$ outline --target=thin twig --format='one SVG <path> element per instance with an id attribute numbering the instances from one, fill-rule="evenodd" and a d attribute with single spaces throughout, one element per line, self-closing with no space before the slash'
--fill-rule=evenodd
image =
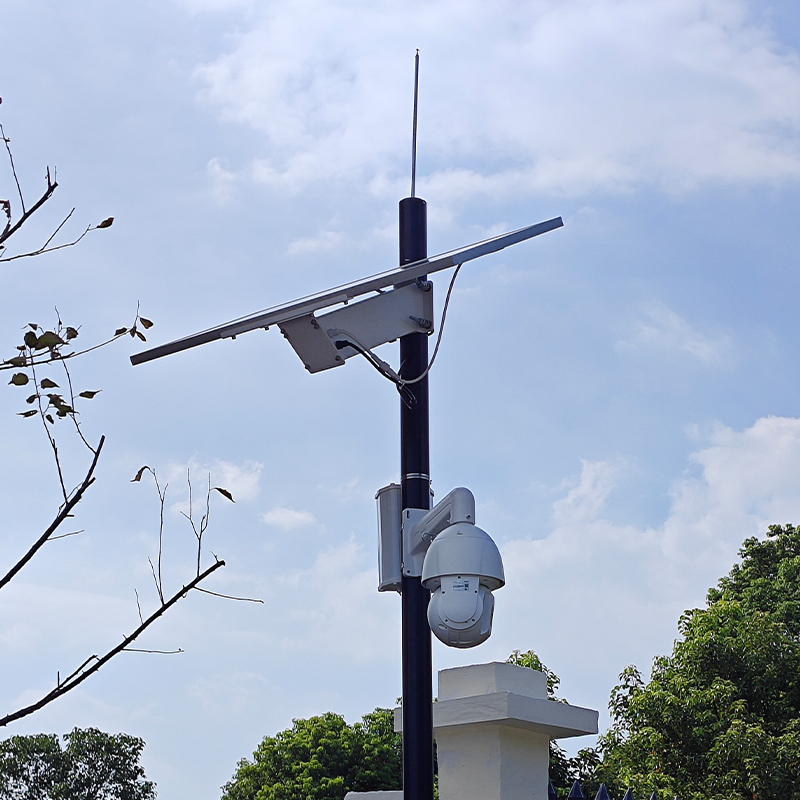
<path id="1" fill-rule="evenodd" d="M 157 577 L 155 568 L 151 559 L 148 556 L 148 561 L 150 565 L 154 580 L 157 590 L 157 592 L 162 603 L 163 603 L 163 597 L 161 588 Z"/>
<path id="2" fill-rule="evenodd" d="M 0 262 L 8 262 L 22 258 L 33 257 L 71 247 L 77 245 L 88 233 L 97 227 L 89 224 L 82 234 L 72 241 L 48 248 L 44 247 L 36 250 L 7 257 L 0 257 Z M 7 238 L 21 223 L 18 223 L 6 237 Z"/>
<path id="3" fill-rule="evenodd" d="M 12 226 L 3 231 L 0 235 L 0 243 L 8 239 L 48 200 L 52 195 L 58 185 L 56 181 L 51 182 L 48 169 L 48 187 L 36 203 L 29 210 L 23 210 L 23 214 L 17 222 Z M 0 259 L 2 261 L 8 261 L 23 256 L 15 256 L 13 257 Z M 85 236 L 88 230 L 81 236 Z M 7 139 L 6 146 L 8 147 Z"/>
<path id="4" fill-rule="evenodd" d="M 10 582 L 13 577 L 24 567 L 64 521 L 71 516 L 70 512 L 79 503 L 88 487 L 95 481 L 93 474 L 105 441 L 104 435 L 100 440 L 90 467 L 82 483 L 72 494 L 56 517 L 50 525 L 28 551 L 9 571 L 4 577 L 0 578 L 0 589 Z"/>
<path id="5" fill-rule="evenodd" d="M 72 216 L 75 210 L 75 206 L 71 210 L 57 227 L 51 235 L 45 242 L 40 249 L 40 252 L 46 252 L 47 247 L 66 223 Z"/>
<path id="6" fill-rule="evenodd" d="M 140 622 L 140 623 L 144 623 L 138 591 L 134 588 L 135 593 L 136 597 L 138 611 Z"/>
<path id="7" fill-rule="evenodd" d="M 156 483 L 160 498 L 160 513 L 159 536 L 158 567 L 158 587 L 159 593 L 162 603 L 164 602 L 163 593 L 162 562 L 163 546 L 164 515 L 165 501 L 166 494 L 168 487 L 166 483 L 162 494 L 157 480 L 155 470 L 151 470 Z"/>
<path id="8" fill-rule="evenodd" d="M 190 591 L 197 587 L 199 583 L 219 568 L 225 565 L 225 561 L 218 561 L 183 587 L 164 603 L 130 635 L 124 638 L 122 642 L 101 657 L 94 655 L 85 660 L 81 666 L 71 674 L 69 678 L 63 681 L 38 701 L 17 711 L 0 718 L 0 727 L 4 727 L 10 723 L 31 714 L 57 699 L 77 686 L 97 671 L 112 658 L 124 650 L 144 632 L 147 628 Z M 96 661 L 89 669 L 84 669 L 92 660 Z"/>
<path id="9" fill-rule="evenodd" d="M 23 213 L 25 213 L 25 207 L 24 200 L 14 163 L 13 156 L 10 147 L 10 140 L 5 135 L 2 125 L 0 123 L 0 136 L 2 136 L 9 158 L 13 176 L 17 187 Z"/>
<path id="10" fill-rule="evenodd" d="M 195 523 L 193 515 L 193 489 L 191 481 L 190 469 L 187 467 L 187 480 L 189 492 L 189 515 L 182 511 L 181 513 L 188 521 L 198 542 L 197 557 L 197 575 L 200 572 L 202 537 L 208 526 L 210 514 L 211 475 L 208 473 L 208 486 L 206 498 L 206 512 L 201 518 L 199 531 Z"/>
<path id="11" fill-rule="evenodd" d="M 62 364 L 67 380 L 70 397 L 70 407 L 75 410 L 75 397 L 70 373 L 66 363 L 62 360 Z M 89 450 L 94 451 L 92 447 L 84 436 L 77 418 L 77 411 L 70 414 L 77 432 L 80 438 Z M 59 325 L 61 322 L 59 318 Z"/>
<path id="12" fill-rule="evenodd" d="M 198 538 L 197 567 L 198 573 L 200 568 L 201 552 L 202 537 L 209 524 L 210 516 L 211 473 L 209 471 L 208 476 L 208 483 L 206 499 L 206 513 L 201 519 L 200 530 L 200 534 Z"/>
<path id="13" fill-rule="evenodd" d="M 62 686 L 67 683 L 81 673 L 85 666 L 92 661 L 99 661 L 99 656 L 95 654 L 90 656 L 75 670 L 63 681 L 61 683 Z"/>
<path id="14" fill-rule="evenodd" d="M 197 591 L 205 593 L 222 598 L 240 601 L 244 601 L 257 603 L 264 604 L 264 601 L 261 599 L 256 599 L 243 597 L 233 596 L 228 595 L 219 593 L 209 590 L 197 587 Z"/>
<path id="15" fill-rule="evenodd" d="M 169 651 L 161 650 L 143 649 L 133 648 L 124 648 L 123 652 L 135 652 L 155 654 L 178 654 L 186 652 L 181 648 L 179 648 L 176 650 Z"/>
<path id="16" fill-rule="evenodd" d="M 60 461 L 57 447 L 55 439 L 51 433 L 47 423 L 46 414 L 46 410 L 42 406 L 42 396 L 39 390 L 39 383 L 36 374 L 35 367 L 31 366 L 31 372 L 36 390 L 36 397 L 39 410 L 39 414 L 49 442 L 53 451 L 61 487 L 65 502 L 68 500 L 68 493 L 64 481 L 63 472 Z"/>
<path id="17" fill-rule="evenodd" d="M 25 366 L 38 366 L 64 360 L 75 358 L 97 350 L 110 344 L 129 333 L 130 329 L 125 327 L 122 333 L 117 334 L 104 341 L 83 350 L 62 354 L 61 353 L 45 355 L 38 357 L 31 351 L 27 357 Z M 14 364 L 7 360 L 5 360 L 0 363 L 0 370 L 15 369 L 19 369 L 18 365 Z"/>
<path id="18" fill-rule="evenodd" d="M 159 597 L 162 603 L 164 603 L 162 569 L 163 541 L 164 525 L 164 515 L 166 494 L 169 484 L 165 484 L 163 491 L 158 480 L 157 474 L 155 469 L 148 467 L 143 467 L 136 479 L 137 481 L 145 470 L 150 472 L 155 483 L 160 503 L 159 526 L 159 545 L 157 561 L 157 569 L 153 564 L 152 560 L 148 557 Z"/>
<path id="19" fill-rule="evenodd" d="M 47 540 L 51 542 L 60 539 L 66 538 L 71 536 L 78 535 L 86 531 L 83 529 L 81 530 L 63 534 L 56 536 L 52 536 Z"/>

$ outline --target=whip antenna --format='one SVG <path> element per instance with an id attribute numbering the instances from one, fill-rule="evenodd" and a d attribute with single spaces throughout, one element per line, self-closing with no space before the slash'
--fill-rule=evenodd
<path id="1" fill-rule="evenodd" d="M 415 198 L 416 161 L 417 137 L 418 92 L 419 72 L 419 50 L 417 48 L 415 58 L 414 100 L 413 109 L 412 155 L 411 190 L 410 196 Z"/>

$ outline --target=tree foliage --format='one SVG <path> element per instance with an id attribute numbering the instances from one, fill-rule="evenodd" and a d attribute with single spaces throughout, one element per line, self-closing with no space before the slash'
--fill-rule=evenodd
<path id="1" fill-rule="evenodd" d="M 670 655 L 655 658 L 650 682 L 645 683 L 637 669 L 631 666 L 622 673 L 609 703 L 614 724 L 601 740 L 604 760 L 598 771 L 600 776 L 619 785 L 630 785 L 637 795 L 647 795 L 654 790 L 689 800 L 763 800 L 800 798 L 800 531 L 791 525 L 769 527 L 766 540 L 747 538 L 740 551 L 741 561 L 708 592 L 706 608 L 686 611 L 678 623 L 681 636 Z"/>
<path id="2" fill-rule="evenodd" d="M 41 734 L 26 736 L 14 736 L 0 743 L 0 800 L 152 800 L 156 797 L 155 784 L 147 779 L 139 760 L 145 743 L 142 739 L 124 734 L 111 735 L 92 728 L 83 730 L 77 728 L 64 736 L 66 746 L 62 747 L 59 737 L 54 734 Z"/>
<path id="3" fill-rule="evenodd" d="M 330 712 L 320 716 L 294 720 L 292 728 L 273 736 L 266 736 L 254 753 L 252 761 L 242 758 L 233 778 L 223 788 L 223 800 L 341 800 L 348 791 L 399 790 L 402 786 L 402 736 L 394 731 L 392 709 L 377 708 L 351 727 L 342 716 Z"/>
<path id="4" fill-rule="evenodd" d="M 556 741 L 551 740 L 549 754 L 549 775 L 559 798 L 568 796 L 571 787 L 575 780 L 581 781 L 586 791 L 593 795 L 599 787 L 596 772 L 600 756 L 594 748 L 587 748 L 580 750 L 575 757 L 569 758 Z M 530 668 L 544 673 L 547 680 L 547 695 L 550 700 L 566 703 L 565 699 L 559 698 L 557 693 L 560 683 L 560 678 L 544 664 L 533 649 L 523 652 L 516 650 L 506 659 L 508 663 Z"/>

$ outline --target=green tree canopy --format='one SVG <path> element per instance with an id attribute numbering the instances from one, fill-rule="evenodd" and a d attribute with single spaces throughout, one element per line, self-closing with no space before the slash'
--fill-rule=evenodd
<path id="1" fill-rule="evenodd" d="M 394 732 L 392 709 L 378 708 L 350 727 L 342 716 L 330 712 L 323 715 L 294 721 L 292 728 L 273 736 L 266 736 L 252 756 L 254 760 L 242 759 L 232 779 L 223 788 L 223 800 L 341 800 L 348 791 L 398 790 L 402 788 L 402 752 L 401 735 Z"/>
<path id="2" fill-rule="evenodd" d="M 0 743 L 0 800 L 153 800 L 156 796 L 155 785 L 147 780 L 139 759 L 145 745 L 142 739 L 124 734 L 111 735 L 92 728 L 83 730 L 77 728 L 63 737 L 67 745 L 63 748 L 56 734 L 42 734 L 26 736 L 14 736 Z"/>
<path id="3" fill-rule="evenodd" d="M 680 639 L 675 642 L 672 655 L 655 658 L 650 682 L 645 683 L 636 667 L 628 667 L 620 676 L 621 683 L 613 690 L 609 706 L 614 724 L 600 741 L 604 759 L 598 771 L 603 779 L 618 786 L 631 786 L 637 796 L 647 796 L 654 790 L 687 800 L 763 800 L 800 798 L 800 532 L 791 525 L 772 525 L 764 541 L 749 537 L 740 551 L 741 562 L 708 593 L 706 608 L 687 611 L 679 620 Z"/>
<path id="4" fill-rule="evenodd" d="M 597 751 L 592 748 L 581 749 L 576 756 L 570 758 L 554 739 L 549 742 L 549 776 L 559 798 L 566 798 L 575 780 L 580 781 L 586 793 L 592 797 L 599 787 L 600 783 L 596 775 L 599 759 Z M 550 700 L 566 703 L 566 699 L 558 697 L 557 691 L 560 684 L 560 678 L 544 664 L 533 649 L 523 652 L 516 650 L 506 659 L 508 663 L 530 668 L 544 673 L 547 680 L 547 695 Z"/>

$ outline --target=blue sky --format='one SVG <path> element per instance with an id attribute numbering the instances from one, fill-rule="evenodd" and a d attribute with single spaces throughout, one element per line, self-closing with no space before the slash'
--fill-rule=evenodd
<path id="1" fill-rule="evenodd" d="M 60 187 L 18 244 L 38 243 L 58 216 L 76 207 L 74 229 L 114 214 L 114 226 L 59 254 L 2 265 L 0 345 L 10 354 L 26 321 L 52 322 L 54 306 L 91 341 L 130 321 L 137 306 L 156 323 L 148 339 L 154 344 L 395 265 L 397 201 L 408 193 L 413 50 L 422 50 L 418 191 L 429 203 L 429 250 L 432 254 L 561 214 L 565 228 L 463 267 L 453 294 L 441 351 L 431 375 L 432 474 L 438 497 L 460 484 L 476 494 L 478 523 L 495 537 L 505 558 L 508 583 L 496 596 L 495 633 L 485 645 L 462 653 L 434 644 L 435 668 L 506 658 L 512 650 L 533 648 L 560 677 L 569 701 L 603 711 L 619 671 L 670 650 L 681 611 L 702 603 L 706 589 L 731 567 L 741 541 L 773 524 L 800 520 L 796 219 L 800 210 L 800 15 L 794 3 L 723 0 L 516 2 L 343 3 L 189 0 L 121 5 L 0 2 L 5 39 L 0 58 L 0 112 L 29 199 L 40 190 L 45 165 L 57 165 Z M 186 471 L 232 490 L 237 504 L 214 503 L 207 547 L 228 562 L 208 588 L 265 599 L 263 606 L 192 595 L 145 638 L 143 647 L 186 650 L 178 656 L 124 655 L 68 697 L 6 732 L 67 731 L 76 725 L 137 734 L 146 739 L 145 766 L 164 797 L 210 800 L 262 737 L 290 726 L 292 718 L 334 710 L 353 720 L 400 695 L 398 598 L 376 593 L 374 491 L 399 477 L 398 397 L 364 362 L 311 377 L 278 332 L 271 329 L 131 369 L 127 341 L 74 365 L 80 387 L 104 390 L 82 410 L 86 433 L 108 439 L 98 476 L 74 523 L 86 533 L 53 544 L 3 593 L 0 614 L 3 711 L 36 699 L 88 655 L 114 644 L 137 620 L 134 587 L 150 609 L 156 600 L 146 559 L 156 553 L 158 505 L 152 488 L 129 481 L 144 463 L 169 480 L 165 581 L 176 589 L 192 573 L 192 535 L 183 522 Z M 10 561 L 49 520 L 58 503 L 56 476 L 39 428 L 19 416 L 21 393 L 10 386 L 0 394 L 2 431 L 0 559 Z M 58 441 L 76 483 L 84 458 L 64 433 Z M 447 273 L 436 280 L 437 309 L 443 300 Z M 15 199 L 7 169 L 0 194 Z M 380 353 L 396 365 L 395 344 Z"/>

